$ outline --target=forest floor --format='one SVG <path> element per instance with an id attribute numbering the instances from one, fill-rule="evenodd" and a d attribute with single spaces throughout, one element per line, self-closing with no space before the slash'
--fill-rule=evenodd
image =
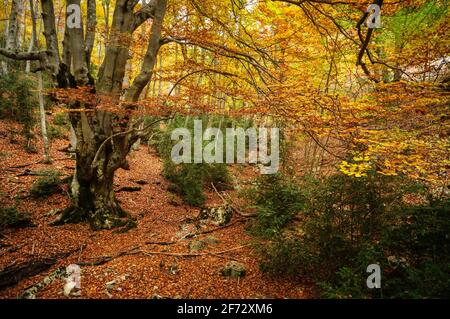
<path id="1" fill-rule="evenodd" d="M 25 278 L 14 285 L 0 290 L 0 298 L 17 298 L 29 287 L 40 282 L 58 268 L 88 261 L 99 261 L 99 257 L 115 256 L 99 265 L 86 265 L 81 267 L 81 298 L 307 298 L 313 296 L 311 286 L 300 278 L 296 280 L 275 278 L 260 272 L 257 252 L 248 244 L 254 242 L 245 229 L 247 221 L 234 214 L 230 226 L 189 238 L 182 238 L 188 234 L 215 230 L 216 226 L 198 226 L 193 223 L 200 209 L 186 205 L 178 196 L 166 190 L 170 184 L 162 175 L 162 162 L 152 150 L 143 145 L 129 156 L 130 170 L 118 170 L 115 180 L 115 189 L 118 190 L 125 186 L 141 186 L 142 190 L 134 192 L 117 191 L 117 197 L 123 208 L 137 220 L 137 227 L 123 233 L 116 233 L 112 230 L 92 231 L 87 224 L 73 224 L 58 226 L 49 225 L 55 218 L 50 212 L 69 206 L 68 196 L 62 192 L 43 199 L 34 199 L 28 196 L 29 189 L 38 176 L 16 176 L 28 169 L 33 171 L 55 169 L 66 175 L 73 174 L 74 161 L 67 154 L 58 150 L 68 146 L 68 141 L 64 139 L 53 140 L 51 148 L 52 164 L 41 164 L 42 141 L 35 141 L 38 153 L 32 154 L 25 152 L 22 138 L 17 133 L 17 141 L 11 138 L 11 128 L 20 133 L 20 127 L 12 122 L 0 121 L 0 195 L 4 204 L 11 205 L 17 204 L 18 210 L 29 212 L 35 227 L 3 230 L 0 248 L 0 270 L 32 260 L 44 260 L 59 255 L 55 264 L 38 274 Z M 64 280 L 60 278 L 52 281 L 36 293 L 36 298 L 66 298 L 63 293 Z M 232 259 L 245 265 L 247 275 L 238 279 L 222 276 L 220 270 Z M 204 255 L 189 256 L 189 242 L 213 236 L 216 242 L 197 252 Z M 222 200 L 213 190 L 207 194 L 207 205 L 221 204 Z M 255 177 L 238 169 L 239 180 Z M 236 197 L 235 191 L 228 191 L 232 199 Z M 136 181 L 146 181 L 146 185 L 138 185 Z M 176 242 L 169 245 L 161 245 L 160 242 Z M 183 254 L 175 257 L 169 254 Z"/>

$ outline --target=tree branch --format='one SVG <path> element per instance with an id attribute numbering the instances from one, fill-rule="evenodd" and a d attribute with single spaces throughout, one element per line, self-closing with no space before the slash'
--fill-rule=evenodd
<path id="1" fill-rule="evenodd" d="M 151 0 L 148 4 L 144 5 L 141 9 L 136 12 L 134 16 L 135 18 L 132 30 L 134 31 L 135 30 L 146 21 L 149 19 L 153 19 L 154 18 L 157 1 L 158 0 Z"/>
<path id="2" fill-rule="evenodd" d="M 21 52 L 16 52 L 4 49 L 5 48 L 0 48 L 0 54 L 8 58 L 16 60 L 38 60 L 42 61 L 44 60 L 47 53 L 46 51 L 41 51 Z"/>

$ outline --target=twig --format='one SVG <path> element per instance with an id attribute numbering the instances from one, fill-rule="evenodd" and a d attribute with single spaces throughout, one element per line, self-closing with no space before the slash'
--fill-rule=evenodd
<path id="1" fill-rule="evenodd" d="M 207 230 L 189 234 L 175 241 L 163 242 L 156 242 L 150 241 L 145 243 L 145 244 L 154 245 L 161 245 L 165 246 L 166 245 L 172 245 L 177 243 L 184 239 L 188 238 L 192 238 L 201 235 L 207 234 L 224 229 L 234 225 L 245 220 L 246 219 L 237 219 L 232 222 L 226 225 Z"/>

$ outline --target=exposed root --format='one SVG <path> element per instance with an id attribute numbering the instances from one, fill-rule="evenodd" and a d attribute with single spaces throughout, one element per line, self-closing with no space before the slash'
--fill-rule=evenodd
<path id="1" fill-rule="evenodd" d="M 58 226 L 66 224 L 73 224 L 85 222 L 89 222 L 93 230 L 111 229 L 118 228 L 115 232 L 118 233 L 123 233 L 131 229 L 136 227 L 136 223 L 129 214 L 120 208 L 116 209 L 114 213 L 102 211 L 97 211 L 94 215 L 78 207 L 70 206 L 62 211 L 58 218 L 49 225 L 54 226 Z"/>

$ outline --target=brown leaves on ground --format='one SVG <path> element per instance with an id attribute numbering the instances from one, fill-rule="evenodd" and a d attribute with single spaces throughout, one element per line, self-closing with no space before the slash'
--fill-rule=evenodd
<path id="1" fill-rule="evenodd" d="M 17 137 L 17 143 L 11 144 L 11 128 L 19 129 L 15 123 L 0 121 L 0 153 L 1 159 L 0 192 L 4 205 L 16 204 L 15 196 L 26 197 L 17 201 L 19 210 L 29 212 L 36 227 L 4 230 L 1 242 L 7 246 L 0 246 L 0 269 L 37 257 L 47 257 L 64 251 L 77 251 L 42 273 L 20 281 L 17 285 L 0 291 L 0 298 L 16 298 L 28 287 L 40 281 L 57 268 L 103 256 L 112 256 L 137 246 L 141 250 L 189 254 L 189 242 L 211 235 L 218 239 L 218 243 L 208 245 L 202 252 L 218 252 L 240 246 L 244 247 L 219 255 L 208 255 L 192 257 L 184 257 L 160 255 L 131 254 L 115 258 L 101 265 L 93 266 L 82 266 L 81 283 L 81 298 L 153 298 L 157 297 L 172 298 L 305 298 L 311 293 L 305 282 L 272 278 L 259 271 L 257 255 L 248 244 L 250 239 L 245 230 L 245 223 L 235 223 L 229 227 L 197 237 L 178 240 L 183 234 L 183 230 L 192 231 L 193 225 L 188 221 L 198 215 L 198 209 L 184 204 L 179 199 L 174 206 L 174 195 L 167 191 L 168 183 L 161 174 L 162 162 L 153 151 L 143 146 L 129 155 L 130 171 L 119 170 L 115 179 L 116 190 L 126 186 L 141 186 L 142 190 L 135 192 L 118 192 L 117 196 L 123 208 L 137 218 L 137 227 L 121 234 L 110 231 L 92 231 L 87 224 L 73 224 L 56 227 L 48 226 L 54 218 L 49 212 L 66 207 L 70 203 L 66 193 L 56 194 L 44 199 L 33 199 L 26 196 L 36 176 L 16 176 L 26 170 L 56 169 L 66 175 L 72 174 L 74 163 L 67 154 L 57 150 L 67 146 L 67 141 L 57 140 L 52 143 L 51 155 L 54 160 L 51 165 L 41 163 L 41 141 L 37 141 L 38 154 L 29 154 L 24 151 L 22 138 Z M 220 269 L 231 260 L 236 260 L 245 265 L 247 275 L 239 280 L 221 276 Z M 64 281 L 57 279 L 37 293 L 37 298 L 66 298 L 62 293 Z M 213 191 L 207 194 L 209 204 L 222 202 Z M 177 242 L 170 245 L 146 244 L 146 242 L 172 242 Z M 113 289 L 107 289 L 106 284 L 115 280 Z M 35 163 L 26 167 L 10 168 L 29 163 Z M 202 228 L 197 231 L 203 231 L 210 228 Z"/>

